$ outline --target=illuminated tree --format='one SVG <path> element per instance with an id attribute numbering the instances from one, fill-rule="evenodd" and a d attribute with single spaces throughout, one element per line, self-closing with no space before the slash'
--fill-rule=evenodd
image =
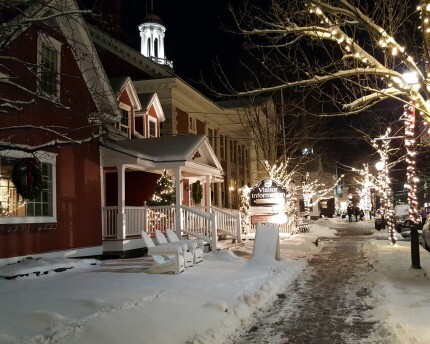
<path id="1" fill-rule="evenodd" d="M 155 192 L 151 200 L 146 203 L 151 206 L 174 205 L 176 200 L 176 194 L 175 185 L 174 181 L 171 176 L 167 175 L 166 171 L 164 171 L 163 175 L 157 180 Z"/>
<path id="2" fill-rule="evenodd" d="M 337 179 L 333 184 L 329 186 L 321 180 L 323 179 L 321 174 L 317 177 L 312 177 L 310 173 L 306 172 L 303 176 L 301 180 L 301 188 L 304 204 L 305 218 L 310 218 L 310 208 L 317 204 L 320 200 L 329 196 L 332 197 L 333 189 L 339 182 L 341 180 L 342 176 Z"/>
<path id="3" fill-rule="evenodd" d="M 416 41 L 416 36 L 422 34 L 421 27 L 412 27 L 408 19 L 416 9 L 411 6 L 409 2 L 401 0 L 384 0 L 373 3 L 351 0 L 297 0 L 285 1 L 275 0 L 264 8 L 258 8 L 249 1 L 246 8 L 240 11 L 232 10 L 233 17 L 240 33 L 245 37 L 248 50 L 260 63 L 263 72 L 259 74 L 249 71 L 253 79 L 248 82 L 245 89 L 231 87 L 232 84 L 226 84 L 229 94 L 244 95 L 252 95 L 284 89 L 309 89 L 318 95 L 320 102 L 330 102 L 332 106 L 328 112 L 322 106 L 320 116 L 327 116 L 353 114 L 368 109 L 380 101 L 390 98 L 405 102 L 413 101 L 415 106 L 426 121 L 430 122 L 430 106 L 426 101 L 430 94 L 426 78 L 412 56 L 423 55 L 420 43 Z M 425 1 L 417 9 L 423 20 L 423 30 L 430 32 L 429 22 L 430 3 Z M 261 82 L 263 74 L 271 77 L 272 85 L 266 86 Z M 415 76 L 418 87 L 412 86 L 408 79 Z M 412 31 L 414 39 L 405 35 Z"/>
<path id="4" fill-rule="evenodd" d="M 379 181 L 378 180 L 379 189 L 382 194 L 381 211 L 382 220 L 386 223 L 388 227 L 389 239 L 393 245 L 396 243 L 395 227 L 395 213 L 392 198 L 392 194 L 391 180 L 389 176 L 390 162 L 389 164 L 390 141 L 390 135 L 391 131 L 389 127 L 385 134 L 378 139 L 374 141 L 374 146 L 380 157 L 380 161 L 378 164 L 379 173 L 378 177 Z"/>
<path id="5" fill-rule="evenodd" d="M 296 170 L 292 169 L 288 172 L 288 161 L 284 163 L 285 162 L 278 161 L 277 163 L 271 164 L 267 161 L 261 161 L 264 167 L 270 178 L 274 180 L 284 187 L 287 191 L 286 197 L 285 204 L 283 211 L 288 217 L 288 221 L 294 224 L 297 216 L 297 211 L 296 206 L 297 198 L 296 187 L 293 181 L 293 177 L 297 174 Z"/>
<path id="6" fill-rule="evenodd" d="M 358 179 L 354 178 L 357 184 L 361 185 L 361 189 L 359 190 L 360 202 L 360 207 L 366 214 L 370 214 L 372 209 L 371 188 L 374 188 L 379 190 L 380 186 L 379 179 L 372 174 L 369 170 L 368 164 L 364 164 L 363 169 L 357 169 L 353 168 L 352 170 L 358 174 L 361 178 Z"/>

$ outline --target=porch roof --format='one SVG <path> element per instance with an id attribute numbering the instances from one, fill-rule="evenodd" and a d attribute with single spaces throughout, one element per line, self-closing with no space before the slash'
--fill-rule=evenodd
<path id="1" fill-rule="evenodd" d="M 205 171 L 215 177 L 221 177 L 223 174 L 223 169 L 205 135 L 189 135 L 187 136 L 168 136 L 152 138 L 132 139 L 127 139 L 114 142 L 110 141 L 104 142 L 104 145 L 112 150 L 123 153 L 130 157 L 135 157 L 138 161 L 145 161 L 149 162 L 151 166 L 150 170 L 161 168 L 174 168 L 178 166 L 183 166 L 188 168 L 189 172 L 192 170 L 201 172 Z"/>

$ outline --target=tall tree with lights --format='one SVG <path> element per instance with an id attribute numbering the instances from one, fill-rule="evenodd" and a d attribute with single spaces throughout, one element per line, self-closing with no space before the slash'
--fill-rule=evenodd
<path id="1" fill-rule="evenodd" d="M 156 187 L 154 194 L 151 200 L 146 203 L 151 206 L 174 205 L 176 200 L 176 194 L 175 185 L 174 181 L 171 176 L 167 175 L 166 171 L 164 171 L 163 175 L 157 180 Z"/>
<path id="2" fill-rule="evenodd" d="M 276 163 L 272 164 L 265 160 L 262 163 L 264 167 L 270 178 L 276 181 L 281 185 L 288 191 L 286 197 L 284 211 L 288 217 L 290 223 L 295 223 L 297 216 L 297 211 L 296 206 L 297 198 L 296 187 L 293 181 L 293 177 L 298 173 L 295 169 L 288 170 L 288 161 L 285 162 L 279 161 Z"/>
<path id="3" fill-rule="evenodd" d="M 412 56 L 422 56 L 421 44 L 414 39 L 405 35 L 414 30 L 414 37 L 423 33 L 418 26 L 412 27 L 409 18 L 419 12 L 428 31 L 430 5 L 427 0 L 417 9 L 408 2 L 400 0 L 384 0 L 372 3 L 355 0 L 298 0 L 284 1 L 276 0 L 268 4 L 264 3 L 265 8 L 259 8 L 250 2 L 244 10 L 232 10 L 232 14 L 240 34 L 246 39 L 249 52 L 261 62 L 262 75 L 271 75 L 272 85 L 262 87 L 261 77 L 252 73 L 254 80 L 246 84 L 246 89 L 233 88 L 227 83 L 227 94 L 252 95 L 286 89 L 311 89 L 319 95 L 319 100 L 331 102 L 329 114 L 322 106 L 320 116 L 327 116 L 353 114 L 370 108 L 377 103 L 389 98 L 408 103 L 411 100 L 426 121 L 430 123 L 430 105 L 426 101 L 430 96 L 430 89 L 427 85 L 427 79 Z M 416 78 L 414 83 L 422 87 L 413 87 L 409 80 L 412 74 Z"/>
<path id="4" fill-rule="evenodd" d="M 312 177 L 310 173 L 306 172 L 303 176 L 301 182 L 301 188 L 304 204 L 305 218 L 310 218 L 310 208 L 317 204 L 320 200 L 326 197 L 332 197 L 333 188 L 338 184 L 342 177 L 339 177 L 333 184 L 329 186 L 322 180 L 321 176 L 317 177 Z"/>
<path id="5" fill-rule="evenodd" d="M 386 132 L 378 140 L 374 140 L 374 146 L 380 158 L 378 165 L 379 173 L 378 178 L 379 180 L 377 184 L 382 195 L 381 213 L 383 221 L 387 224 L 390 242 L 394 245 L 397 241 L 395 231 L 395 215 L 394 206 L 392 198 L 393 192 L 392 194 L 391 180 L 389 175 L 390 167 L 389 159 L 390 145 L 390 137 L 391 129 L 387 128 Z"/>

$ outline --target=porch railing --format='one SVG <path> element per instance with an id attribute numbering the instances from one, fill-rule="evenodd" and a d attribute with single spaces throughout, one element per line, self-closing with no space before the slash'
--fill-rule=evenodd
<path id="1" fill-rule="evenodd" d="M 179 207 L 181 218 L 179 229 L 176 225 L 177 219 L 176 206 L 162 206 L 124 207 L 123 224 L 121 221 L 121 217 L 119 216 L 118 207 L 103 207 L 103 239 L 120 239 L 140 235 L 141 231 L 149 233 L 154 233 L 157 229 L 163 231 L 167 229 L 172 229 L 179 233 L 183 232 L 205 240 L 216 248 L 216 241 L 217 237 L 216 233 L 216 220 L 215 215 L 203 211 L 182 206 Z"/>
<path id="2" fill-rule="evenodd" d="M 203 211 L 198 209 L 181 206 L 182 216 L 182 227 L 181 229 L 183 233 L 188 234 L 201 239 L 211 244 L 212 249 L 216 249 L 217 245 L 217 218 L 214 213 L 208 212 Z"/>
<path id="3" fill-rule="evenodd" d="M 211 210 L 215 215 L 217 219 L 217 230 L 234 238 L 239 242 L 243 241 L 242 240 L 241 219 L 240 211 L 235 210 L 226 210 L 212 206 Z"/>

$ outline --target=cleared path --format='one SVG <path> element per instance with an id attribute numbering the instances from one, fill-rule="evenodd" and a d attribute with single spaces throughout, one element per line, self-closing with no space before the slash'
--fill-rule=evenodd
<path id="1" fill-rule="evenodd" d="M 339 237 L 327 239 L 321 238 L 319 242 L 325 246 L 319 254 L 315 255 L 309 262 L 308 266 L 295 282 L 288 287 L 267 310 L 259 314 L 253 319 L 251 327 L 235 333 L 226 343 L 271 343 L 375 343 L 371 339 L 379 325 L 367 320 L 365 313 L 373 306 L 366 303 L 366 297 L 370 295 L 372 288 L 371 276 L 373 267 L 369 262 L 373 261 L 369 247 L 370 243 L 366 237 L 367 232 L 362 229 L 356 229 L 349 227 L 338 229 Z"/>

